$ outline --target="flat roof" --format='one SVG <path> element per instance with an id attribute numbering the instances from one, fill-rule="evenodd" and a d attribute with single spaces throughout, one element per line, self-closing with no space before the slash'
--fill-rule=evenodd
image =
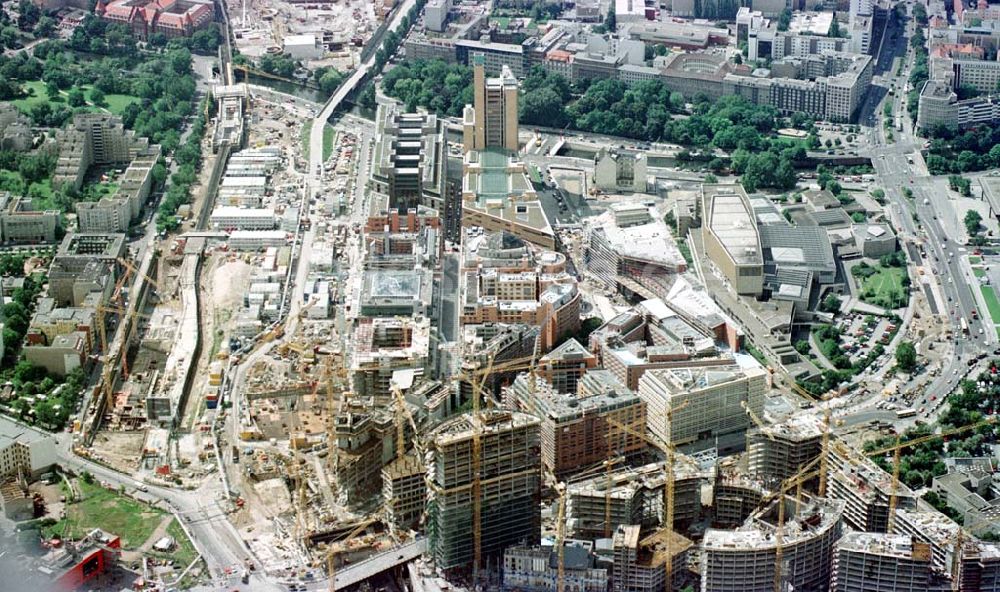
<path id="1" fill-rule="evenodd" d="M 716 236 L 729 255 L 737 264 L 762 265 L 763 261 L 760 244 L 760 239 L 753 212 L 745 193 L 737 186 L 705 186 L 708 229 Z"/>

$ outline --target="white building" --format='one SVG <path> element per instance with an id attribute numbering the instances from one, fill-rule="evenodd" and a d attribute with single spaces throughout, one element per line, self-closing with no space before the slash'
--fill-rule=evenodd
<path id="1" fill-rule="evenodd" d="M 244 230 L 237 230 L 230 233 L 228 241 L 230 249 L 237 251 L 259 251 L 271 247 L 281 247 L 287 244 L 287 235 L 285 231 L 281 230 L 262 230 L 258 231 Z"/>
<path id="2" fill-rule="evenodd" d="M 227 206 L 221 206 L 212 211 L 210 222 L 214 228 L 225 230 L 271 230 L 275 228 L 276 222 L 275 211 L 270 208 L 242 208 Z"/>
<path id="3" fill-rule="evenodd" d="M 283 53 L 293 58 L 301 60 L 317 59 L 322 57 L 325 53 L 325 48 L 315 34 L 303 34 L 299 35 L 290 35 L 283 38 Z"/>
<path id="4" fill-rule="evenodd" d="M 10 418 L 0 415 L 0 478 L 15 475 L 20 471 L 26 476 L 34 478 L 51 468 L 57 461 L 55 447 L 52 437 L 48 434 L 23 425 Z"/>

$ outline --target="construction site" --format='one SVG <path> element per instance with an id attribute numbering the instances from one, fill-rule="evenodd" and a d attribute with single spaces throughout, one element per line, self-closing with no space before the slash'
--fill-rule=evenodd
<path id="1" fill-rule="evenodd" d="M 342 2 L 325 2 L 274 0 L 229 0 L 226 4 L 233 28 L 234 44 L 241 54 L 257 59 L 267 55 L 283 54 L 302 63 L 309 70 L 325 67 L 332 67 L 343 72 L 355 67 L 362 48 L 372 36 L 379 25 L 395 6 L 395 0 L 346 0 Z"/>

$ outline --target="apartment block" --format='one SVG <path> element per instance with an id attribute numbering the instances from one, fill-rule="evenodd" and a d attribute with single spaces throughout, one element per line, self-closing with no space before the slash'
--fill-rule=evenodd
<path id="1" fill-rule="evenodd" d="M 152 156 L 154 162 L 159 156 L 160 148 L 156 145 L 150 145 L 146 138 L 137 137 L 133 131 L 124 129 L 120 118 L 108 114 L 84 113 L 75 115 L 72 123 L 65 129 L 57 131 L 56 143 L 59 148 L 59 155 L 53 179 L 53 186 L 62 186 L 67 185 L 79 190 L 82 186 L 87 170 L 94 165 L 127 165 L 140 156 Z"/>
<path id="2" fill-rule="evenodd" d="M 446 569 L 470 565 L 474 559 L 473 524 L 473 485 L 478 480 L 482 558 L 500 559 L 505 548 L 515 545 L 537 545 L 540 534 L 540 499 L 541 474 L 539 420 L 527 414 L 488 410 L 476 417 L 468 413 L 448 420 L 430 433 L 430 472 L 435 487 L 431 489 L 427 527 L 429 538 L 428 551 L 439 568 Z M 479 463 L 473 457 L 475 431 L 479 434 Z"/>
<path id="3" fill-rule="evenodd" d="M 55 444 L 50 435 L 35 429 L 23 425 L 8 417 L 0 415 L 0 479 L 15 475 L 22 474 L 30 478 L 36 478 L 57 463 Z"/>
<path id="4" fill-rule="evenodd" d="M 55 241 L 56 231 L 60 224 L 60 212 L 56 210 L 35 210 L 31 199 L 13 196 L 7 192 L 0 192 L 0 243 L 50 243 Z"/>

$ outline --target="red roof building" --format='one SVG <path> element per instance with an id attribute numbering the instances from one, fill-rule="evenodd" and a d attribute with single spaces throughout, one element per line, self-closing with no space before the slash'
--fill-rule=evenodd
<path id="1" fill-rule="evenodd" d="M 96 14 L 107 21 L 126 25 L 136 37 L 145 40 L 155 33 L 161 33 L 169 37 L 185 37 L 210 25 L 214 19 L 214 4 L 209 0 L 112 0 L 107 3 L 99 0 L 94 9 Z"/>

